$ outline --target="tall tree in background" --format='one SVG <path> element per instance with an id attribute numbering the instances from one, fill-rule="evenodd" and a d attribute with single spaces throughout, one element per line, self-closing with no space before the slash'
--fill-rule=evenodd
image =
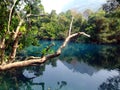
<path id="1" fill-rule="evenodd" d="M 105 12 L 110 12 L 119 7 L 120 7 L 120 1 L 118 0 L 107 0 L 107 3 L 103 5 L 103 10 L 107 11 Z"/>

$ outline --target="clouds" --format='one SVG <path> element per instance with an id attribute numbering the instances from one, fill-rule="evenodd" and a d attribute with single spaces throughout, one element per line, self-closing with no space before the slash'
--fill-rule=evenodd
<path id="1" fill-rule="evenodd" d="M 74 1 L 75 0 L 41 0 L 43 5 L 45 9 L 45 11 L 50 12 L 51 12 L 52 9 L 56 10 L 57 13 L 60 13 L 65 6 L 70 3 Z"/>
<path id="2" fill-rule="evenodd" d="M 45 11 L 50 13 L 52 9 L 56 10 L 57 13 L 60 13 L 61 11 L 65 11 L 72 8 L 77 9 L 80 11 L 84 11 L 85 9 L 89 9 L 96 10 L 100 8 L 102 4 L 103 4 L 107 1 L 105 0 L 41 0 L 43 5 L 44 5 Z"/>

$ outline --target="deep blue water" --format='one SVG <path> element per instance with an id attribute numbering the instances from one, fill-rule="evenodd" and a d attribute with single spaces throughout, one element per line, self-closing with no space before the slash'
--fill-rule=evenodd
<path id="1" fill-rule="evenodd" d="M 17 86 L 12 86 L 11 82 L 5 82 L 9 85 L 6 90 L 16 90 L 14 89 L 23 90 L 120 90 L 120 68 L 119 70 L 120 64 L 120 46 L 118 45 L 105 45 L 87 44 L 83 44 L 70 42 L 63 51 L 61 55 L 58 57 L 49 61 L 44 64 L 40 66 L 33 66 L 25 68 L 22 71 L 22 75 L 23 75 L 20 80 L 20 78 L 16 78 L 18 79 L 17 84 Z M 22 54 L 25 56 L 31 56 L 29 55 L 36 56 L 40 56 L 41 54 L 40 50 L 41 51 L 42 50 L 52 43 L 54 42 L 52 41 L 41 41 L 40 44 L 40 46 L 31 46 L 25 49 Z M 62 41 L 54 41 L 55 45 L 55 46 L 52 47 L 50 53 L 57 49 L 62 43 Z M 4 88 L 4 85 L 1 87 Z"/>

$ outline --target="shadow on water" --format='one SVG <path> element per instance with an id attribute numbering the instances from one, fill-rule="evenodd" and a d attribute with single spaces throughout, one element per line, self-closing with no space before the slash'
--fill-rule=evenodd
<path id="1" fill-rule="evenodd" d="M 5 72 L 1 72 L 0 75 L 0 90 L 73 90 L 79 89 L 83 86 L 78 85 L 75 87 L 71 85 L 71 87 L 70 88 L 66 88 L 69 87 L 70 82 L 74 84 L 74 81 L 75 80 L 76 83 L 75 84 L 80 83 L 80 84 L 82 83 L 78 80 L 77 82 L 77 80 L 79 76 L 83 77 L 86 76 L 85 79 L 89 78 L 89 79 L 94 77 L 95 74 L 97 77 L 97 72 L 100 71 L 102 72 L 102 70 L 108 70 L 107 72 L 112 70 L 116 70 L 119 74 L 120 72 L 120 47 L 119 45 L 102 45 L 90 44 L 86 44 L 72 43 L 71 41 L 63 51 L 61 55 L 58 57 L 49 61 L 42 65 L 28 67 L 17 70 L 13 70 Z M 117 73 L 117 75 L 109 77 L 106 77 L 105 80 L 101 81 L 98 85 L 99 86 L 94 86 L 99 90 L 119 90 L 120 88 L 120 77 Z M 36 56 L 40 56 L 41 54 L 42 53 L 38 51 L 40 51 L 52 42 L 53 41 L 41 41 L 42 45 L 37 47 L 33 46 L 29 47 L 22 51 L 23 52 L 18 55 L 27 56 L 31 56 L 29 55 Z M 56 41 L 54 42 L 56 46 L 51 48 L 53 51 L 53 49 L 56 50 L 62 43 L 62 41 Z M 70 73 L 69 76 L 75 79 L 68 80 L 63 78 L 68 78 L 68 77 L 64 75 L 67 75 L 67 72 Z M 65 74 L 60 76 L 62 70 L 63 70 Z M 51 85 L 55 86 L 54 87 L 54 89 L 53 88 Z M 82 88 L 82 89 L 87 90 L 89 89 L 86 89 Z M 107 75 L 104 73 L 103 73 L 103 74 Z M 80 80 L 83 79 L 83 78 L 80 79 Z M 82 81 L 83 83 L 85 82 L 83 81 Z M 53 82 L 54 84 L 54 85 L 52 84 Z M 73 73 L 75 74 L 70 74 Z M 86 75 L 84 74 L 87 74 L 87 76 Z M 52 76 L 55 75 L 57 76 Z M 55 69 L 55 73 L 54 71 Z"/>

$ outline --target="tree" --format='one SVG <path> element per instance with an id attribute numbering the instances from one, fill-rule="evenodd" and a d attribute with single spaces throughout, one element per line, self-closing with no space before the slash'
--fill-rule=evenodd
<path id="1" fill-rule="evenodd" d="M 1 62 L 0 67 L 0 71 L 5 70 L 9 70 L 7 69 L 22 67 L 26 66 L 39 64 L 43 63 L 48 60 L 55 57 L 59 56 L 61 54 L 62 48 L 64 48 L 69 40 L 74 37 L 77 36 L 82 35 L 80 34 L 90 37 L 89 35 L 83 32 L 79 32 L 77 33 L 71 34 L 71 30 L 72 24 L 70 27 L 70 33 L 65 40 L 63 44 L 59 47 L 57 51 L 52 54 L 46 55 L 47 56 L 37 57 L 31 57 L 22 61 L 16 60 L 17 52 L 20 48 L 21 47 L 23 48 L 26 43 L 26 39 L 27 37 L 28 41 L 27 43 L 32 44 L 33 44 L 36 34 L 38 31 L 38 27 L 36 27 L 36 23 L 39 27 L 39 25 L 36 20 L 41 18 L 41 16 L 46 16 L 42 13 L 44 13 L 43 9 L 44 10 L 40 0 L 31 0 L 33 1 L 27 0 L 13 0 L 8 1 L 4 0 L 0 2 L 0 10 L 4 11 L 3 12 L 1 15 L 3 16 L 1 17 L 0 18 L 4 18 L 2 17 L 8 18 L 4 20 L 2 19 L 0 26 L 1 27 L 0 36 L 0 60 Z M 51 12 L 51 17 L 54 16 L 54 12 L 53 11 L 53 16 Z M 49 49 L 51 47 L 50 45 Z M 5 16 L 6 14 L 6 17 Z"/>
<path id="2" fill-rule="evenodd" d="M 120 1 L 118 0 L 107 0 L 107 3 L 103 5 L 103 10 L 107 11 L 105 12 L 110 12 L 119 7 L 120 7 Z"/>
<path id="3" fill-rule="evenodd" d="M 87 20 L 88 18 L 91 14 L 94 14 L 92 13 L 94 12 L 89 9 L 85 10 L 83 13 L 83 15 Z"/>
<path id="4" fill-rule="evenodd" d="M 87 19 L 86 24 L 84 21 L 83 28 L 87 33 L 92 35 L 91 38 L 92 39 L 87 40 L 89 39 L 82 39 L 86 41 L 86 42 L 101 43 L 99 44 L 106 43 L 119 43 L 120 39 L 119 32 L 120 34 L 120 18 L 119 20 L 120 9 L 118 8 L 117 8 L 112 11 L 108 13 L 105 12 L 107 11 L 101 10 L 97 11 L 99 12 L 93 13 L 93 14 L 89 16 L 88 21 Z"/>

